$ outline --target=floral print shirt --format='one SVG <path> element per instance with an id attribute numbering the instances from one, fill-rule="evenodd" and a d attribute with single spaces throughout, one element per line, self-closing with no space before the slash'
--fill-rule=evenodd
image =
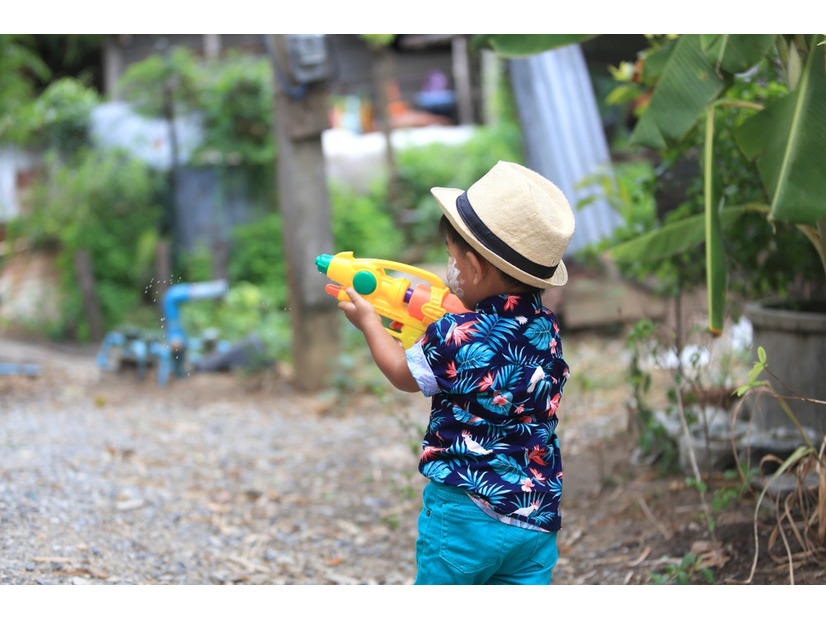
<path id="1" fill-rule="evenodd" d="M 487 513 L 502 521 L 530 529 L 556 531 L 562 527 L 559 506 L 562 489 L 562 463 L 556 429 L 558 422 L 556 411 L 570 370 L 563 358 L 558 321 L 552 312 L 543 306 L 540 293 L 489 297 L 478 304 L 474 313 L 448 314 L 430 325 L 421 339 L 407 350 L 408 364 L 424 395 L 433 397 L 419 468 L 422 474 L 432 480 L 461 488 Z"/>

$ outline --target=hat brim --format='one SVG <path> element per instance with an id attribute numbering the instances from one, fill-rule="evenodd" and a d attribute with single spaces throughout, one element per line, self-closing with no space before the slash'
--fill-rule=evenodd
<path id="1" fill-rule="evenodd" d="M 464 190 L 454 188 L 432 187 L 431 192 L 440 208 L 456 230 L 471 246 L 490 262 L 503 271 L 520 281 L 539 288 L 547 288 L 551 286 L 561 286 L 567 283 L 568 273 L 564 263 L 561 259 L 552 277 L 548 279 L 542 279 L 519 269 L 506 261 L 485 246 L 476 238 L 462 219 L 458 212 L 456 201 L 459 196 L 464 193 Z"/>

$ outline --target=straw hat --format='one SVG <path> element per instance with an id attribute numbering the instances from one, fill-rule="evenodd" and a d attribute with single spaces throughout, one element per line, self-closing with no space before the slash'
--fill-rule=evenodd
<path id="1" fill-rule="evenodd" d="M 575 218 L 569 203 L 560 189 L 539 174 L 515 163 L 500 161 L 466 191 L 450 188 L 435 187 L 430 189 L 443 212 L 463 238 L 486 259 L 506 273 L 527 284 L 541 288 L 564 285 L 569 277 L 562 256 L 575 230 Z"/>

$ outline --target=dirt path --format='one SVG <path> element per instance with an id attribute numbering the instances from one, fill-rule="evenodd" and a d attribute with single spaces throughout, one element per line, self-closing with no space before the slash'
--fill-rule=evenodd
<path id="1" fill-rule="evenodd" d="M 141 383 L 132 372 L 100 373 L 92 351 L 0 340 L 0 361 L 38 364 L 38 376 L 0 376 L 0 584 L 118 583 L 127 584 L 410 584 L 414 577 L 414 548 L 422 478 L 416 471 L 418 446 L 427 409 L 426 399 L 379 388 L 370 393 L 324 393 L 310 396 L 296 393 L 282 372 L 253 377 L 219 374 L 196 374 L 161 388 L 151 377 Z M 564 514 L 555 584 L 645 584 L 677 563 L 692 549 L 715 571 L 717 583 L 749 576 L 752 498 L 720 518 L 728 543 L 722 555 L 711 553 L 699 519 L 698 495 L 678 478 L 661 478 L 648 468 L 631 465 L 632 444 L 625 435 L 627 387 L 613 360 L 623 356 L 621 341 L 576 336 L 567 341 L 566 358 L 590 380 L 577 383 L 574 374 L 560 410 L 565 479 Z M 771 562 L 760 575 L 769 584 L 788 577 Z M 824 580 L 823 572 L 814 571 L 803 579 Z"/>

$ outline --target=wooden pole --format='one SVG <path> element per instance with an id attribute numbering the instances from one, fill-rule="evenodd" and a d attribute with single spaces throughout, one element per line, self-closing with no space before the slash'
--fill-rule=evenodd
<path id="1" fill-rule="evenodd" d="M 76 274 L 82 297 L 85 313 L 88 321 L 90 338 L 94 341 L 99 341 L 103 338 L 104 332 L 103 321 L 96 289 L 92 260 L 88 251 L 84 249 L 76 250 L 73 258 Z"/>
<path id="2" fill-rule="evenodd" d="M 340 319 L 335 301 L 324 289 L 327 279 L 316 269 L 315 260 L 318 255 L 334 253 L 331 225 L 331 213 L 321 138 L 322 131 L 328 127 L 328 86 L 326 81 L 300 85 L 291 82 L 288 70 L 286 35 L 267 35 L 273 63 L 275 89 L 274 126 L 277 148 L 277 174 L 280 206 L 283 222 L 283 236 L 289 284 L 296 387 L 302 391 L 314 391 L 328 384 L 326 380 L 338 355 L 338 327 Z"/>
<path id="3" fill-rule="evenodd" d="M 470 63 L 467 36 L 462 35 L 452 38 L 452 60 L 455 89 L 457 93 L 458 111 L 458 120 L 460 125 L 469 125 L 474 123 L 473 102 L 473 95 L 470 74 Z"/>

